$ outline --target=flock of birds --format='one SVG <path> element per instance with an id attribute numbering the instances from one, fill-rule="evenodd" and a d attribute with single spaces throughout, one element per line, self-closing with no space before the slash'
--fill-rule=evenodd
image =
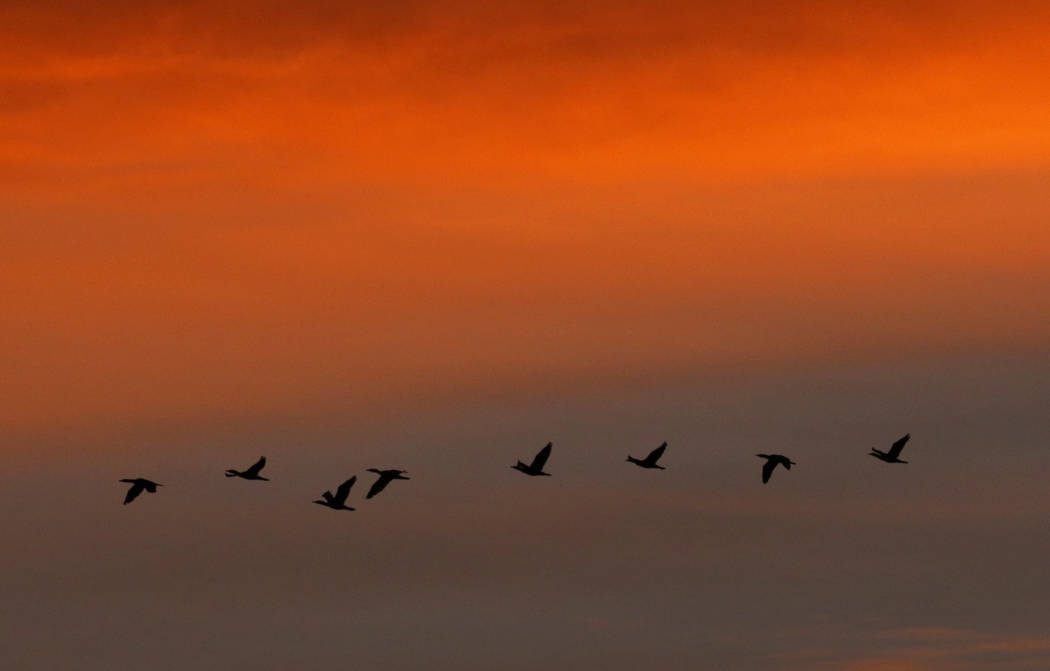
<path id="1" fill-rule="evenodd" d="M 323 493 L 320 499 L 312 502 L 337 510 L 356 510 L 352 507 L 346 506 L 346 500 L 352 487 L 357 479 L 355 475 L 341 484 L 333 495 L 330 490 Z M 366 469 L 379 476 L 369 489 L 366 498 L 371 499 L 385 488 L 392 480 L 410 480 L 404 475 L 407 471 L 396 469 L 372 469 Z M 161 484 L 145 478 L 126 478 L 119 481 L 132 484 L 126 494 L 124 501 L 125 505 L 133 501 L 144 491 L 154 493 Z M 246 480 L 268 481 L 270 479 L 259 475 L 266 464 L 266 457 L 260 457 L 258 461 L 246 470 L 227 469 L 225 473 L 226 477 L 239 477 Z"/>
<path id="2" fill-rule="evenodd" d="M 350 491 L 357 479 L 355 475 L 342 483 L 335 492 L 325 491 L 315 503 L 336 510 L 356 510 L 346 505 Z M 552 450 L 552 443 L 548 443 L 535 456 L 529 465 L 519 460 L 511 468 L 530 476 L 551 476 L 544 469 Z M 394 480 L 409 480 L 404 470 L 371 468 L 367 471 L 379 475 L 366 494 L 366 499 L 371 499 L 382 491 Z M 131 484 L 124 499 L 125 505 L 136 499 L 144 491 L 155 494 L 160 484 L 145 478 L 126 478 L 119 481 Z M 776 467 L 780 465 L 788 470 L 797 463 L 782 454 L 756 454 L 765 461 L 762 467 L 762 483 L 767 483 Z M 886 452 L 873 448 L 869 454 L 887 463 L 909 463 L 899 458 L 903 448 L 910 438 L 910 434 L 906 434 L 891 445 L 890 449 Z M 667 448 L 665 441 L 642 459 L 628 455 L 626 461 L 646 469 L 666 469 L 657 463 Z M 266 465 L 266 457 L 261 457 L 258 461 L 246 470 L 229 469 L 225 471 L 226 477 L 238 477 L 248 480 L 269 480 L 259 474 Z"/>

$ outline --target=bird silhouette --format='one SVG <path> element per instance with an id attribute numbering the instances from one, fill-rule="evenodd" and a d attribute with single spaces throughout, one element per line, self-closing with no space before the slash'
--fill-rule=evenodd
<path id="1" fill-rule="evenodd" d="M 884 452 L 873 447 L 869 454 L 887 463 L 909 463 L 906 461 L 900 460 L 899 456 L 904 446 L 910 440 L 910 433 L 905 435 L 892 444 L 891 448 L 888 452 Z"/>
<path id="2" fill-rule="evenodd" d="M 550 455 L 552 448 L 552 443 L 548 442 L 546 446 L 539 451 L 534 458 L 531 464 L 527 465 L 519 460 L 512 468 L 531 476 L 550 476 L 551 474 L 547 473 L 542 470 Z"/>
<path id="3" fill-rule="evenodd" d="M 264 467 L 266 463 L 266 457 L 261 457 L 258 461 L 249 468 L 243 471 L 238 471 L 234 469 L 229 469 L 225 471 L 226 477 L 240 477 L 249 480 L 261 480 L 268 481 L 268 478 L 260 476 L 259 473 Z"/>
<path id="4" fill-rule="evenodd" d="M 758 454 L 756 456 L 766 459 L 766 462 L 763 466 L 762 473 L 762 480 L 763 484 L 768 482 L 773 471 L 777 465 L 783 465 L 786 469 L 790 470 L 791 466 L 797 463 L 792 461 L 786 456 L 777 454 Z"/>
<path id="5" fill-rule="evenodd" d="M 144 491 L 151 493 L 155 493 L 157 487 L 162 485 L 147 479 L 141 478 L 126 478 L 119 481 L 133 484 L 129 489 L 124 500 L 124 505 L 126 505 L 135 499 Z"/>
<path id="6" fill-rule="evenodd" d="M 657 463 L 667 447 L 667 443 L 663 442 L 660 446 L 651 451 L 648 456 L 643 459 L 638 459 L 631 456 L 627 456 L 627 461 L 637 465 L 637 466 L 648 469 L 660 469 L 664 471 L 665 467 L 657 465 Z"/>
<path id="7" fill-rule="evenodd" d="M 370 488 L 365 499 L 371 499 L 379 493 L 392 481 L 396 479 L 409 480 L 410 478 L 403 476 L 407 471 L 396 469 L 386 469 L 384 470 L 371 468 L 367 471 L 378 474 L 379 477 Z"/>
<path id="8" fill-rule="evenodd" d="M 353 476 L 338 487 L 334 497 L 330 491 L 325 491 L 322 495 L 322 500 L 316 500 L 312 502 L 337 510 L 348 510 L 352 511 L 356 508 L 346 506 L 345 502 L 349 494 L 350 490 L 356 481 L 356 476 Z"/>

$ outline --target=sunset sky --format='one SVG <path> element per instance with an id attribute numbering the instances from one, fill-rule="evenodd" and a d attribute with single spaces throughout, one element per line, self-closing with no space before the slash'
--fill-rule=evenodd
<path id="1" fill-rule="evenodd" d="M 1 668 L 110 670 L 142 657 L 155 669 L 295 669 L 343 664 L 364 669 L 624 671 L 646 666 L 737 671 L 1008 671 L 1050 668 L 1047 410 L 1050 387 L 1050 5 L 1044 2 L 421 2 L 10 1 L 0 6 L 0 496 L 5 512 Z M 332 513 L 308 502 L 356 472 L 355 513 Z M 529 479 L 506 468 L 553 440 L 552 478 Z M 365 502 L 367 467 L 405 467 L 412 478 Z M 909 432 L 908 466 L 883 464 L 865 455 Z M 799 463 L 762 486 L 757 452 L 783 452 Z M 222 470 L 245 467 L 265 453 L 270 483 L 225 480 Z M 121 478 L 140 476 L 166 485 L 124 508 Z M 667 440 L 666 471 L 643 471 L 623 462 Z"/>

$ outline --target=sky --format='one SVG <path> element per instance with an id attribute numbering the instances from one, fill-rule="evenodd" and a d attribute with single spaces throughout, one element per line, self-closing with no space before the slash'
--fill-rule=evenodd
<path id="1" fill-rule="evenodd" d="M 632 669 L 655 662 L 666 668 L 809 671 L 953 671 L 1046 669 L 1050 664 L 1045 575 L 1050 374 L 1050 95 L 1045 85 L 1050 8 L 1039 2 L 529 2 L 106 2 L 9 2 L 0 7 L 0 438 L 0 503 L 5 507 L 1 667 L 109 669 L 140 657 L 157 669 L 276 669 L 341 664 L 397 669 Z M 309 502 L 356 473 L 351 512 L 324 511 Z M 552 441 L 551 478 L 528 478 L 507 468 Z M 412 478 L 364 501 L 371 467 L 404 467 Z M 762 486 L 758 453 L 786 453 L 799 464 Z M 908 433 L 907 465 L 887 465 L 865 455 Z M 142 476 L 165 485 L 124 507 L 122 478 Z M 644 471 L 624 462 L 666 441 L 665 471 Z M 266 484 L 221 477 L 267 455 Z"/>

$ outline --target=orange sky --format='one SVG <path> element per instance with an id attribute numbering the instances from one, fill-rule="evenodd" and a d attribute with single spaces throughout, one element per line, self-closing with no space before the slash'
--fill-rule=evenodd
<path id="1" fill-rule="evenodd" d="M 238 400 L 250 409 L 288 401 L 289 388 L 337 395 L 367 379 L 372 393 L 411 387 L 524 387 L 552 376 L 570 384 L 625 375 L 984 348 L 1031 348 L 1045 340 L 1050 244 L 1044 178 L 1050 151 L 1050 97 L 1045 86 L 1047 10 L 1037 3 L 862 4 L 761 2 L 746 8 L 676 3 L 542 3 L 503 9 L 475 3 L 418 3 L 387 10 L 332 3 L 109 3 L 68 3 L 42 10 L 34 3 L 4 4 L 0 27 L 0 219 L 7 386 L 18 400 L 1 412 L 6 423 L 47 422 L 55 412 L 82 419 L 119 416 L 131 404 L 145 414 L 209 412 Z"/>
<path id="2" fill-rule="evenodd" d="M 1007 11 L 992 3 L 946 3 L 920 11 L 905 3 L 872 3 L 860 11 L 833 3 L 763 3 L 737 10 L 698 8 L 692 3 L 671 3 L 656 13 L 626 2 L 493 10 L 465 4 L 423 6 L 415 12 L 337 8 L 337 3 L 247 5 L 219 11 L 204 4 L 127 5 L 107 13 L 85 7 L 82 17 L 26 7 L 7 10 L 0 76 L 4 137 L 0 160 L 7 188 L 27 197 L 99 198 L 99 190 L 168 192 L 226 180 L 289 189 L 354 184 L 532 186 L 537 182 L 605 183 L 651 179 L 751 179 L 770 176 L 902 173 L 1043 167 L 1050 144 L 1044 121 L 1050 98 L 1043 85 L 1045 15 L 1013 4 Z"/>

